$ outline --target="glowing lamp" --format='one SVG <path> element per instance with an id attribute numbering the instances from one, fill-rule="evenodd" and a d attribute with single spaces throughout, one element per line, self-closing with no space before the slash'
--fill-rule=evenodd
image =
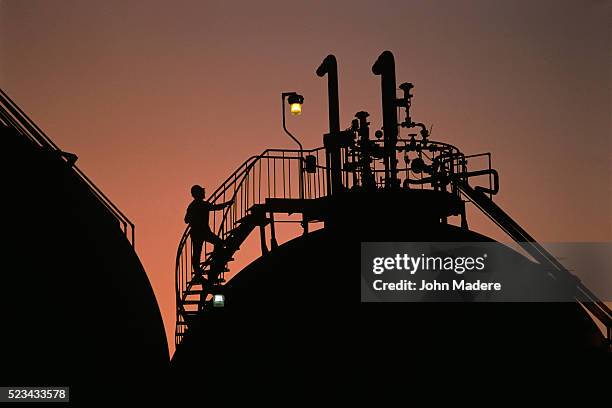
<path id="1" fill-rule="evenodd" d="M 290 105 L 290 111 L 292 115 L 296 116 L 301 114 L 302 109 L 302 105 L 298 103 L 295 103 Z"/>
<path id="2" fill-rule="evenodd" d="M 224 295 L 220 294 L 215 294 L 213 297 L 213 307 L 217 308 L 224 307 L 224 302 L 225 300 Z"/>
<path id="3" fill-rule="evenodd" d="M 302 110 L 302 105 L 304 101 L 304 97 L 302 95 L 296 94 L 290 94 L 287 100 L 290 106 L 290 111 L 292 115 L 297 116 L 301 114 Z"/>

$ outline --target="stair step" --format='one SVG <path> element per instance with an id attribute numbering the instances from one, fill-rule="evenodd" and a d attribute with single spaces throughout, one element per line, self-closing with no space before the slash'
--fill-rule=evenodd
<path id="1" fill-rule="evenodd" d="M 218 263 L 225 263 L 230 262 L 236 260 L 230 255 L 229 254 L 229 258 L 225 259 L 222 258 L 222 262 L 216 262 Z M 212 266 L 213 263 L 215 263 L 215 261 L 214 261 L 206 265 L 208 266 Z M 221 257 L 220 255 L 219 257 Z"/>
<path id="2" fill-rule="evenodd" d="M 243 222 L 245 221 L 239 220 L 237 223 L 239 224 L 234 228 L 228 231 L 229 236 L 235 236 L 239 234 L 247 233 L 254 229 L 256 225 L 252 224 L 248 225 Z"/>
<path id="3" fill-rule="evenodd" d="M 184 291 L 185 294 L 190 295 L 195 295 L 204 293 L 204 290 L 200 289 L 194 289 L 196 290 L 191 289 L 189 290 Z"/>
<path id="4" fill-rule="evenodd" d="M 196 305 L 200 303 L 200 300 L 186 300 L 182 302 L 184 305 Z"/>
<path id="5" fill-rule="evenodd" d="M 199 311 L 185 311 L 183 314 L 183 315 L 186 320 L 197 318 L 199 314 Z"/>
<path id="6" fill-rule="evenodd" d="M 217 255 L 218 253 L 213 252 L 210 257 L 203 262 L 202 261 L 201 266 L 208 266 L 215 262 L 215 260 L 212 255 Z M 227 261 L 233 261 L 234 259 L 230 257 L 231 258 Z"/>
<path id="7" fill-rule="evenodd" d="M 186 290 L 182 293 L 189 295 L 192 295 L 201 294 L 205 292 L 205 288 L 204 290 L 205 285 L 209 286 L 209 282 L 207 280 L 205 281 L 191 281 L 191 289 Z M 222 273 L 231 271 L 227 268 L 223 269 L 225 270 L 219 270 L 218 273 Z M 225 282 L 225 280 L 223 279 L 217 279 L 221 282 Z M 197 286 L 199 288 L 201 287 L 202 289 L 193 288 Z"/>
<path id="8" fill-rule="evenodd" d="M 261 217 L 252 215 L 248 215 L 236 221 L 237 224 L 241 224 L 239 226 L 234 229 L 240 228 L 243 224 L 249 223 L 253 223 L 252 227 L 258 226 L 262 224 L 266 225 L 271 221 L 267 218 L 266 218 L 261 221 L 258 219 Z"/>

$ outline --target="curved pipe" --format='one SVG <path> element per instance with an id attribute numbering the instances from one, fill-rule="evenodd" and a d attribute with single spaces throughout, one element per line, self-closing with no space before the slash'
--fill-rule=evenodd
<path id="1" fill-rule="evenodd" d="M 394 57 L 391 51 L 386 50 L 380 54 L 376 61 L 372 67 L 372 72 L 376 75 L 382 75 L 386 73 L 390 69 L 392 69 L 393 79 L 395 79 L 395 64 Z"/>
<path id="2" fill-rule="evenodd" d="M 422 130 L 420 132 L 422 138 L 425 139 L 429 137 L 429 132 L 424 124 L 419 122 L 420 123 L 414 123 L 415 128 L 416 127 L 418 127 Z"/>
<path id="3" fill-rule="evenodd" d="M 470 177 L 482 175 L 493 175 L 493 188 L 488 188 L 480 186 L 477 186 L 473 189 L 476 191 L 481 191 L 479 192 L 495 195 L 499 192 L 499 177 L 498 172 L 494 169 L 486 169 L 488 170 L 483 170 L 464 173 L 468 178 Z"/>
<path id="4" fill-rule="evenodd" d="M 459 173 L 453 175 L 447 179 L 454 180 L 484 175 L 493 175 L 493 185 L 491 189 L 484 187 L 478 186 L 473 189 L 480 192 L 494 195 L 499 192 L 499 177 L 498 172 L 494 169 L 488 169 L 484 170 L 481 170 L 469 172 Z M 410 184 L 415 185 L 421 185 L 435 182 L 445 177 L 446 176 L 431 176 L 420 179 L 405 179 L 403 185 L 405 187 Z"/>

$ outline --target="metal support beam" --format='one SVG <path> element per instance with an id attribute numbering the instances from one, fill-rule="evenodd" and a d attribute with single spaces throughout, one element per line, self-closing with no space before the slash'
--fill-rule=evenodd
<path id="1" fill-rule="evenodd" d="M 271 249 L 274 250 L 278 247 L 278 243 L 277 243 L 275 231 L 274 214 L 275 213 L 271 212 L 269 217 L 270 221 L 271 239 Z"/>
<path id="2" fill-rule="evenodd" d="M 262 256 L 267 254 L 269 251 L 267 247 L 266 241 L 265 224 L 261 224 L 263 225 L 260 225 L 260 236 L 261 246 Z"/>

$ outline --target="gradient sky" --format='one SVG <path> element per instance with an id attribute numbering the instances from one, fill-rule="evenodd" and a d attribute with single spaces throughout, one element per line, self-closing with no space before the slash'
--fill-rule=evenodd
<path id="1" fill-rule="evenodd" d="M 382 50 L 389 49 L 395 53 L 398 82 L 414 82 L 413 118 L 433 126 L 433 139 L 454 143 L 467 153 L 490 151 L 502 180 L 497 202 L 541 242 L 612 241 L 611 139 L 612 1 L 596 0 L 558 1 L 286 1 L 148 1 L 0 0 L 0 85 L 62 149 L 79 154 L 79 165 L 137 225 L 137 250 L 156 292 L 171 344 L 174 327 L 174 260 L 177 243 L 184 228 L 182 217 L 190 199 L 188 189 L 196 182 L 212 190 L 249 156 L 270 147 L 294 147 L 280 127 L 280 92 L 297 91 L 306 96 L 303 115 L 288 124 L 307 148 L 320 146 L 327 127 L 326 85 L 313 71 L 328 53 L 336 54 L 339 64 L 342 127 L 347 127 L 356 111 L 368 110 L 374 127 L 380 126 L 380 83 L 369 69 Z M 474 213 L 469 222 L 474 229 L 502 240 L 503 236 Z M 244 263 L 253 253 L 240 254 Z"/>

